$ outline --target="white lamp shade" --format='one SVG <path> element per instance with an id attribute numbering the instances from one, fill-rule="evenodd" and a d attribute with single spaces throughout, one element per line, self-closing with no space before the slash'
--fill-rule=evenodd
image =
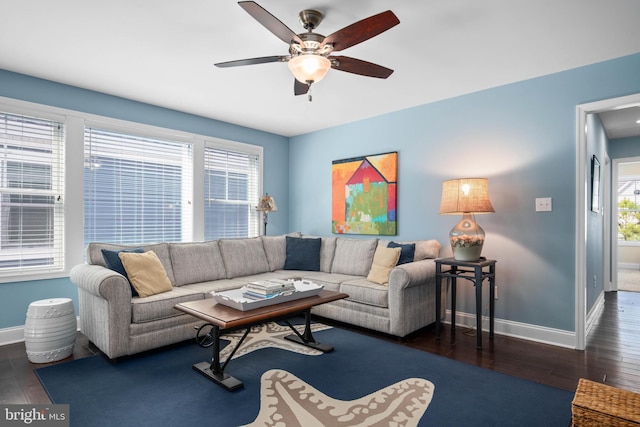
<path id="1" fill-rule="evenodd" d="M 298 81 L 306 84 L 319 82 L 326 74 L 331 67 L 331 62 L 326 57 L 314 54 L 302 54 L 304 55 L 295 56 L 288 61 L 288 67 Z"/>

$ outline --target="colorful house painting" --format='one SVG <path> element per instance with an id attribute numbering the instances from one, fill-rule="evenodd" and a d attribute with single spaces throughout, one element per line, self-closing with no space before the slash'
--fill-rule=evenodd
<path id="1" fill-rule="evenodd" d="M 344 234 L 397 235 L 397 152 L 387 153 L 348 159 L 332 161 L 332 233 Z"/>

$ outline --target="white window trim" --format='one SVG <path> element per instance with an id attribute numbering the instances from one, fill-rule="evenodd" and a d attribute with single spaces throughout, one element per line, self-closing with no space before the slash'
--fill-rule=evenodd
<path id="1" fill-rule="evenodd" d="M 640 175 L 625 175 L 623 176 L 614 176 L 617 180 L 613 188 L 617 188 L 618 183 L 621 181 L 636 181 L 640 180 Z M 617 245 L 621 247 L 636 247 L 640 246 L 640 241 L 630 241 L 619 239 L 617 239 Z M 616 226 L 615 230 L 617 230 L 618 225 L 617 220 L 619 213 L 618 202 L 617 195 L 615 201 L 613 208 L 614 215 L 612 221 Z M 614 163 L 616 163 L 616 168 L 618 168 L 619 163 L 629 163 L 638 162 L 633 160 L 636 159 L 640 160 L 640 158 L 636 157 L 635 158 L 621 159 L 615 159 Z"/>
<path id="2" fill-rule="evenodd" d="M 72 267 L 84 262 L 84 140 L 84 126 L 103 127 L 116 131 L 129 132 L 184 142 L 193 143 L 193 155 L 194 159 L 193 172 L 193 241 L 204 241 L 204 202 L 202 196 L 204 192 L 204 147 L 208 146 L 250 153 L 259 156 L 259 194 L 263 194 L 263 175 L 264 147 L 256 145 L 151 125 L 118 119 L 72 110 L 3 97 L 0 97 L 0 109 L 11 113 L 35 116 L 65 122 L 65 180 L 65 224 L 64 271 L 39 273 L 0 277 L 0 284 L 4 283 L 51 279 L 68 277 Z"/>

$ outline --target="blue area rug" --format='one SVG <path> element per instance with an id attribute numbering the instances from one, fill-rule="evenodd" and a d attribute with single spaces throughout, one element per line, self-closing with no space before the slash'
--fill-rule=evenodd
<path id="1" fill-rule="evenodd" d="M 36 373 L 54 404 L 70 404 L 71 425 L 79 427 L 126 426 L 235 426 L 252 423 L 260 411 L 260 377 L 271 368 L 285 370 L 325 394 L 339 400 L 354 400 L 409 378 L 423 378 L 435 384 L 433 397 L 418 426 L 566 426 L 570 424 L 573 393 L 494 372 L 375 338 L 336 328 L 314 333 L 317 341 L 335 346 L 334 352 L 318 356 L 299 354 L 277 348 L 266 348 L 251 352 L 230 362 L 226 369 L 230 374 L 244 382 L 244 388 L 230 393 L 190 368 L 194 364 L 211 358 L 210 350 L 198 347 L 195 343 L 176 346 L 159 351 L 144 354 L 114 363 L 101 356 L 96 356 L 37 369 Z"/>

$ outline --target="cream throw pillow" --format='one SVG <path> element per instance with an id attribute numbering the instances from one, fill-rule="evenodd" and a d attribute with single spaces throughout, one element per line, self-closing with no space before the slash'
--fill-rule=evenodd
<path id="1" fill-rule="evenodd" d="M 154 251 L 149 251 L 144 253 L 127 253 L 121 252 L 118 254 L 126 271 L 132 285 L 138 293 L 140 297 L 146 297 L 168 291 L 172 291 L 172 285 L 162 264 Z"/>
<path id="2" fill-rule="evenodd" d="M 374 255 L 372 266 L 367 278 L 369 281 L 383 285 L 388 285 L 389 278 L 391 270 L 396 266 L 400 256 L 401 248 L 391 248 L 378 246 Z"/>

